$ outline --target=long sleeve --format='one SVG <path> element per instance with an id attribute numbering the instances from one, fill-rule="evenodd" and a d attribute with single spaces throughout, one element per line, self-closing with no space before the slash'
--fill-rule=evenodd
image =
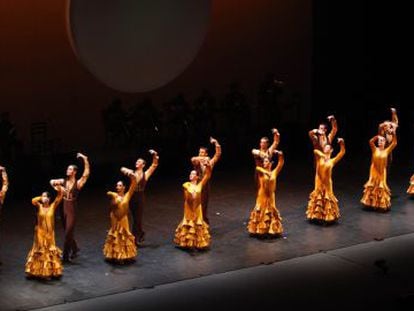
<path id="1" fill-rule="evenodd" d="M 126 196 L 127 200 L 129 201 L 133 194 L 137 186 L 137 181 L 134 175 L 131 179 L 130 177 L 130 185 L 128 191 L 125 196 Z"/>
<path id="2" fill-rule="evenodd" d="M 276 168 L 274 170 L 274 174 L 277 176 L 280 172 L 284 165 L 284 156 L 283 154 L 279 154 L 278 158 L 278 162 Z"/>
<path id="3" fill-rule="evenodd" d="M 319 145 L 319 141 L 318 136 L 312 131 L 314 130 L 310 130 L 308 133 L 311 141 L 313 145 L 313 148 L 316 149 L 320 147 Z"/>
<path id="4" fill-rule="evenodd" d="M 61 189 L 57 191 L 57 194 L 54 201 L 53 200 L 52 207 L 53 205 L 54 209 L 56 209 L 58 205 L 59 205 L 63 198 L 63 189 Z"/>
<path id="5" fill-rule="evenodd" d="M 391 153 L 392 150 L 396 147 L 397 143 L 397 135 L 392 135 L 393 138 L 390 145 L 385 149 L 388 152 L 386 153 Z"/>
<path id="6" fill-rule="evenodd" d="M 2 174 L 1 172 L 2 178 L 2 183 L 0 199 L 0 203 L 1 205 L 4 201 L 5 196 L 8 189 L 9 181 L 8 183 L 8 178 L 7 174 L 5 170 L 2 170 Z"/>
<path id="7" fill-rule="evenodd" d="M 378 138 L 376 137 L 378 136 L 375 136 L 369 140 L 369 144 L 372 152 L 374 152 L 376 147 L 375 142 Z"/>
<path id="8" fill-rule="evenodd" d="M 344 142 L 343 141 L 340 145 L 340 150 L 339 152 L 333 160 L 334 164 L 335 164 L 341 160 L 345 154 L 346 151 Z"/>
<path id="9" fill-rule="evenodd" d="M 319 157 L 323 157 L 324 155 L 324 153 L 317 149 L 315 149 L 313 150 L 314 154 L 315 155 Z"/>
<path id="10" fill-rule="evenodd" d="M 215 146 L 215 153 L 212 159 L 210 160 L 210 164 L 212 167 L 217 163 L 221 156 L 221 148 L 220 144 L 217 143 Z"/>
<path id="11" fill-rule="evenodd" d="M 40 205 L 41 200 L 41 196 L 36 196 L 38 197 L 34 197 L 32 200 L 32 205 L 36 206 L 37 207 L 41 206 Z"/>
<path id="12" fill-rule="evenodd" d="M 331 145 L 336 135 L 338 130 L 337 121 L 334 117 L 331 121 L 331 128 L 332 126 L 330 133 L 328 135 L 328 143 Z"/>
<path id="13" fill-rule="evenodd" d="M 211 176 L 211 166 L 206 166 L 206 169 L 203 177 L 201 181 L 202 186 L 205 187 L 203 186 L 207 183 Z"/>

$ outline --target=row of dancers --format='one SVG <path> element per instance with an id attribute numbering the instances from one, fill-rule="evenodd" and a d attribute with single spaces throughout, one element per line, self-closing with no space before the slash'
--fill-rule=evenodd
<path id="1" fill-rule="evenodd" d="M 90 173 L 90 165 L 87 155 L 78 152 L 77 157 L 83 160 L 84 168 L 82 176 L 77 180 L 78 166 L 68 165 L 65 178 L 51 179 L 50 184 L 57 192 L 53 202 L 48 191 L 32 199 L 32 203 L 37 209 L 37 217 L 33 245 L 28 255 L 25 270 L 27 277 L 47 279 L 62 277 L 63 267 L 62 262 L 70 262 L 78 256 L 79 249 L 74 237 L 75 213 L 79 193 L 87 181 Z M 142 225 L 145 198 L 144 193 L 147 182 L 158 166 L 159 156 L 155 150 L 148 150 L 152 156 L 152 164 L 145 170 L 146 162 L 140 157 L 135 164 L 135 170 L 123 167 L 119 171 L 130 179 L 129 187 L 122 181 L 117 181 L 115 191 L 107 191 L 110 202 L 110 226 L 103 248 L 103 255 L 107 261 L 123 264 L 135 260 L 139 243 L 144 241 L 145 234 Z M 182 185 L 184 194 L 184 211 L 182 219 L 176 228 L 173 241 L 178 248 L 203 250 L 210 247 L 211 241 L 208 214 L 211 175 L 214 167 L 221 157 L 221 146 L 216 139 L 210 137 L 210 141 L 215 147 L 214 157 L 209 157 L 207 148 L 201 147 L 198 155 L 190 159 L 194 169 L 190 172 L 189 180 Z M 280 132 L 276 129 L 272 129 L 273 143 L 266 137 L 261 138 L 259 148 L 251 150 L 255 161 L 256 203 L 250 214 L 247 230 L 251 236 L 268 238 L 279 237 L 283 234 L 282 218 L 276 206 L 276 192 L 277 178 L 284 165 L 284 153 L 277 149 L 280 142 Z M 315 179 L 314 190 L 310 193 L 306 214 L 307 220 L 321 224 L 329 224 L 337 222 L 340 217 L 338 202 L 333 191 L 332 170 L 345 154 L 345 141 L 341 138 L 336 139 L 340 148 L 338 153 L 333 157 L 333 143 L 338 130 L 338 125 L 334 116 L 328 116 L 331 127 L 329 134 L 327 124 L 321 124 L 309 133 L 313 146 L 315 169 Z M 382 122 L 379 126 L 379 132 L 369 142 L 372 154 L 369 179 L 365 184 L 361 202 L 365 207 L 384 212 L 389 211 L 391 206 L 390 197 L 391 193 L 387 181 L 387 168 L 393 150 L 397 144 L 398 118 L 395 109 L 391 108 L 392 120 Z M 56 211 L 61 203 L 60 213 L 65 236 L 63 250 L 56 246 L 54 220 Z M 3 204 L 8 187 L 8 179 L 5 167 L 0 167 L 2 179 L 2 187 L 0 193 L 0 209 Z M 407 192 L 414 195 L 414 174 Z M 130 227 L 128 216 L 130 212 L 132 217 L 132 227 Z"/>

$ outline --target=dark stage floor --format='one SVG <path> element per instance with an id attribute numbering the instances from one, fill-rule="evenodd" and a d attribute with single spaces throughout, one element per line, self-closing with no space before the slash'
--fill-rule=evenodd
<path id="1" fill-rule="evenodd" d="M 363 211 L 359 203 L 363 184 L 368 177 L 368 160 L 351 167 L 351 163 L 358 163 L 357 159 L 340 163 L 334 172 L 334 189 L 340 203 L 342 217 L 339 224 L 327 227 L 310 224 L 305 220 L 305 212 L 308 196 L 313 186 L 313 164 L 299 165 L 287 160 L 280 178 L 277 193 L 277 205 L 282 215 L 285 232 L 284 237 L 276 240 L 259 240 L 249 237 L 246 231 L 246 222 L 255 200 L 252 166 L 236 172 L 221 171 L 219 165 L 213 175 L 210 209 L 211 230 L 213 242 L 210 250 L 206 252 L 187 252 L 175 248 L 172 242 L 174 231 L 183 214 L 181 184 L 184 180 L 167 180 L 156 176 L 149 182 L 147 190 L 147 207 L 145 215 L 146 243 L 140 248 L 136 263 L 126 266 L 113 266 L 103 261 L 102 248 L 109 226 L 108 203 L 104 188 L 100 191 L 85 188 L 81 194 L 76 235 L 82 252 L 74 263 L 65 266 L 63 278 L 58 281 L 42 282 L 25 279 L 24 270 L 25 258 L 31 246 L 33 237 L 33 210 L 28 201 L 8 201 L 4 207 L 1 226 L 1 257 L 3 264 L 0 268 L 0 293 L 2 310 L 31 309 L 60 304 L 144 288 L 151 288 L 158 285 L 277 262 L 372 241 L 414 232 L 414 201 L 408 198 L 405 193 L 411 173 L 409 163 L 393 163 L 388 181 L 393 192 L 392 209 L 388 214 Z M 57 221 L 57 243 L 62 246 L 61 223 Z"/>

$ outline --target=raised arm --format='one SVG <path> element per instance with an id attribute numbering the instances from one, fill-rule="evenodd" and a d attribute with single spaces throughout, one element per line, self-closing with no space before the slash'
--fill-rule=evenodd
<path id="1" fill-rule="evenodd" d="M 135 177 L 136 176 L 130 176 L 130 185 L 128 191 L 125 196 L 126 196 L 127 200 L 129 201 L 133 194 L 137 186 L 137 181 Z"/>
<path id="2" fill-rule="evenodd" d="M 148 180 L 154 172 L 156 169 L 158 165 L 159 161 L 159 157 L 157 152 L 151 149 L 149 151 L 152 155 L 153 156 L 151 165 L 145 172 L 145 179 Z"/>
<path id="3" fill-rule="evenodd" d="M 50 184 L 54 189 L 56 186 L 60 186 L 64 184 L 64 179 L 52 179 L 50 180 Z"/>
<path id="4" fill-rule="evenodd" d="M 210 161 L 210 164 L 213 168 L 216 163 L 217 163 L 221 156 L 221 146 L 217 140 L 211 137 L 210 138 L 210 142 L 215 145 L 215 153 L 213 157 Z"/>
<path id="5" fill-rule="evenodd" d="M 280 142 L 280 134 L 276 128 L 274 128 L 272 129 L 273 137 L 273 142 L 271 146 L 269 147 L 268 151 L 270 155 L 272 155 L 278 146 Z"/>
<path id="6" fill-rule="evenodd" d="M 63 198 L 64 189 L 63 186 L 57 186 L 55 189 L 57 190 L 57 194 L 54 201 L 53 200 L 52 207 L 53 205 L 54 209 L 56 209 L 58 205 L 59 205 Z"/>
<path id="7" fill-rule="evenodd" d="M 391 108 L 392 119 L 391 119 L 393 123 L 395 123 L 398 127 L 398 122 L 399 122 L 397 113 L 395 108 Z"/>
<path id="8" fill-rule="evenodd" d="M 1 166 L 0 165 L 0 169 L 2 178 L 2 186 L 0 192 L 0 203 L 1 205 L 4 201 L 5 196 L 8 189 L 8 185 L 9 185 L 7 173 L 5 168 Z"/>
<path id="9" fill-rule="evenodd" d="M 82 158 L 84 163 L 84 171 L 80 179 L 78 180 L 77 185 L 78 189 L 80 190 L 85 184 L 90 174 L 90 166 L 89 162 L 88 157 L 81 153 L 78 153 L 77 156 L 78 158 Z"/>
<path id="10" fill-rule="evenodd" d="M 319 147 L 319 140 L 317 134 L 317 129 L 313 129 L 308 132 L 308 134 L 312 143 L 315 149 L 318 145 Z"/>
<path id="11" fill-rule="evenodd" d="M 284 165 L 284 155 L 282 151 L 276 151 L 276 152 L 278 155 L 278 162 L 276 168 L 271 172 L 277 176 L 280 172 Z"/>
<path id="12" fill-rule="evenodd" d="M 35 207 L 40 207 L 41 200 L 41 196 L 36 196 L 38 197 L 34 197 L 32 200 L 32 205 L 37 206 Z"/>
<path id="13" fill-rule="evenodd" d="M 205 164 L 203 163 L 204 164 L 206 168 L 202 179 L 201 182 L 202 188 L 207 183 L 211 176 L 211 173 L 212 169 L 210 164 L 209 161 L 206 161 Z"/>
<path id="14" fill-rule="evenodd" d="M 379 136 L 380 135 L 377 135 L 373 137 L 369 140 L 369 144 L 372 151 L 375 151 L 376 147 L 375 142 L 378 140 Z"/>
<path id="15" fill-rule="evenodd" d="M 319 157 L 323 157 L 325 156 L 323 152 L 317 149 L 314 149 L 313 151 L 315 156 Z"/>
<path id="16" fill-rule="evenodd" d="M 392 139 L 393 138 L 390 144 L 385 150 L 389 153 L 397 146 L 397 134 L 396 136 L 394 132 L 394 135 L 392 135 Z"/>
<path id="17" fill-rule="evenodd" d="M 345 154 L 346 149 L 345 148 L 345 143 L 343 139 L 342 138 L 338 138 L 338 142 L 340 146 L 340 150 L 336 156 L 333 159 L 334 164 L 335 164 L 341 160 Z"/>
<path id="18" fill-rule="evenodd" d="M 258 166 L 256 166 L 256 171 L 260 172 L 260 173 L 268 175 L 270 178 L 271 172 L 267 170 L 262 167 Z"/>
<path id="19" fill-rule="evenodd" d="M 337 122 L 336 118 L 332 115 L 327 117 L 331 124 L 331 130 L 329 134 L 328 135 L 328 140 L 331 145 L 337 133 L 338 129 Z"/>

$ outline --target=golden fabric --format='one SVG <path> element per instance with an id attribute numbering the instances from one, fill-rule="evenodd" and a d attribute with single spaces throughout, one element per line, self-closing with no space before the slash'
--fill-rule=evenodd
<path id="1" fill-rule="evenodd" d="M 283 231 L 283 227 L 281 221 L 282 219 L 279 212 L 276 207 L 275 199 L 276 181 L 279 173 L 284 163 L 283 157 L 279 159 L 278 164 L 274 170 L 270 171 L 258 166 L 255 168 L 258 173 L 258 188 L 255 206 L 251 213 L 247 227 L 248 232 L 253 235 L 262 236 L 274 236 L 281 235 Z"/>
<path id="2" fill-rule="evenodd" d="M 179 224 L 175 231 L 174 243 L 179 247 L 184 248 L 206 249 L 210 246 L 211 239 L 209 231 L 209 225 L 204 221 L 203 217 L 201 201 L 202 197 L 202 190 L 211 176 L 211 167 L 207 167 L 204 175 L 201 181 L 196 184 L 189 182 L 183 183 L 184 197 L 184 215 L 182 220 Z"/>
<path id="3" fill-rule="evenodd" d="M 129 206 L 129 202 L 134 192 L 137 185 L 136 178 L 131 178 L 131 184 L 128 191 L 124 196 L 120 196 L 118 193 L 112 192 L 107 192 L 107 195 L 111 197 L 111 210 L 110 215 L 111 223 L 111 227 L 108 233 L 103 249 L 103 253 L 106 259 L 110 261 L 120 262 L 133 260 L 137 255 L 137 249 L 134 236 L 130 231 L 128 218 Z"/>
<path id="4" fill-rule="evenodd" d="M 337 162 L 345 155 L 345 146 L 342 141 L 340 152 L 333 158 L 327 158 L 325 154 L 318 150 L 314 149 L 314 153 L 316 161 L 315 188 L 310 195 L 307 208 L 306 215 L 308 220 L 324 222 L 325 223 L 331 223 L 337 221 L 340 217 L 340 213 L 338 205 L 338 201 L 333 192 L 332 171 Z"/>
<path id="5" fill-rule="evenodd" d="M 387 148 L 382 150 L 375 145 L 376 136 L 370 140 L 370 145 L 372 153 L 369 181 L 365 182 L 363 196 L 361 201 L 364 205 L 378 210 L 387 211 L 390 209 L 391 205 L 390 199 L 391 195 L 391 191 L 387 183 L 387 167 L 388 157 L 397 144 L 397 138 L 395 134 L 391 143 Z"/>
<path id="6" fill-rule="evenodd" d="M 38 208 L 37 217 L 37 224 L 35 228 L 34 240 L 32 248 L 28 254 L 25 269 L 26 274 L 30 277 L 42 278 L 47 279 L 54 277 L 61 277 L 63 269 L 61 262 L 61 250 L 56 245 L 55 241 L 54 218 L 55 211 L 63 196 L 62 192 L 60 191 L 53 203 L 46 207 L 41 203 L 41 196 L 32 199 L 32 204 Z"/>
<path id="7" fill-rule="evenodd" d="M 408 188 L 407 190 L 407 194 L 413 195 L 414 193 L 414 174 L 410 179 L 410 183 Z"/>

